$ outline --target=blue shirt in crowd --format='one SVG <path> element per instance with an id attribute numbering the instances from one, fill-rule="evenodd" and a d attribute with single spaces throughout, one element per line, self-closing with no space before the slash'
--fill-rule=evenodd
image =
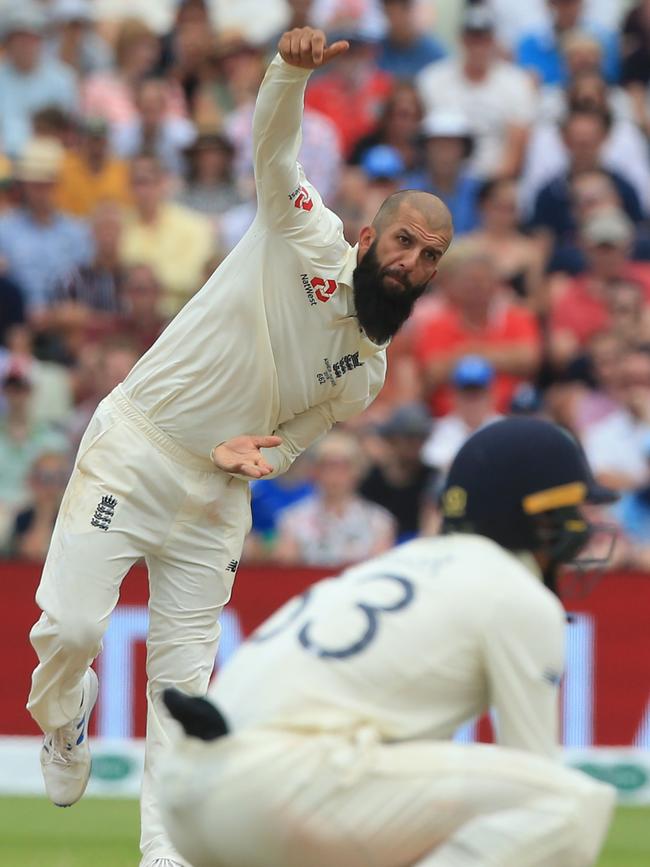
<path id="1" fill-rule="evenodd" d="M 3 152 L 12 158 L 19 156 L 32 134 L 32 117 L 35 112 L 47 106 L 55 106 L 72 113 L 77 107 L 77 86 L 74 71 L 64 64 L 54 59 L 49 58 L 44 60 L 32 71 L 26 74 L 17 71 L 13 65 L 5 61 L 0 63 L 0 136 Z"/>
<path id="2" fill-rule="evenodd" d="M 447 51 L 443 44 L 433 36 L 422 34 L 406 47 L 391 41 L 388 36 L 381 41 L 377 62 L 380 68 L 401 80 L 412 80 L 426 66 L 447 56 Z"/>
<path id="3" fill-rule="evenodd" d="M 515 58 L 517 65 L 537 73 L 543 85 L 567 84 L 568 78 L 566 66 L 556 34 L 551 28 L 545 28 L 523 35 L 517 46 Z M 620 64 L 618 34 L 596 26 L 584 24 L 579 28 L 597 39 L 601 44 L 603 53 L 602 72 L 605 79 L 611 83 L 619 80 Z"/>
<path id="4" fill-rule="evenodd" d="M 454 227 L 454 234 L 458 236 L 473 230 L 479 225 L 479 216 L 477 199 L 482 182 L 471 174 L 461 173 L 458 178 L 455 189 L 452 193 L 444 193 L 434 187 L 429 176 L 425 173 L 415 173 L 408 176 L 405 182 L 405 188 L 416 189 L 431 193 L 442 199 L 451 213 Z"/>
<path id="5" fill-rule="evenodd" d="M 88 227 L 80 221 L 57 212 L 53 214 L 49 223 L 37 223 L 26 209 L 16 208 L 0 218 L 0 257 L 7 262 L 7 274 L 21 289 L 27 308 L 46 306 L 52 301 L 57 283 L 76 266 L 87 264 L 91 260 L 93 244 Z"/>

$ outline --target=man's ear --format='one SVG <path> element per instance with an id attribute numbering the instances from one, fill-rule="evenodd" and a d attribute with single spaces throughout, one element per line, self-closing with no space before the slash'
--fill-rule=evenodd
<path id="1" fill-rule="evenodd" d="M 358 258 L 359 262 L 363 258 L 370 247 L 377 237 L 377 233 L 373 226 L 365 226 L 360 230 L 359 237 L 359 245 Z"/>

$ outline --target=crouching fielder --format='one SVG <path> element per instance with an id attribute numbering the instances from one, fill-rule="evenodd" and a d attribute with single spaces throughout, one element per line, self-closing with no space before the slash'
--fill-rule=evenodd
<path id="1" fill-rule="evenodd" d="M 558 687 L 563 667 L 565 614 L 553 590 L 557 566 L 574 558 L 592 531 L 581 513 L 580 504 L 609 496 L 594 480 L 573 440 L 553 424 L 533 419 L 507 419 L 481 430 L 468 441 L 452 466 L 443 499 L 445 518 L 441 537 L 417 540 L 318 584 L 283 607 L 249 639 L 220 674 L 210 702 L 167 690 L 164 701 L 188 734 L 168 761 L 159 793 L 167 829 L 177 848 L 196 867 L 520 867 L 581 867 L 594 863 L 603 843 L 615 798 L 614 789 L 558 764 Z M 448 742 L 459 725 L 492 706 L 498 714 L 498 745 L 464 745 Z"/>

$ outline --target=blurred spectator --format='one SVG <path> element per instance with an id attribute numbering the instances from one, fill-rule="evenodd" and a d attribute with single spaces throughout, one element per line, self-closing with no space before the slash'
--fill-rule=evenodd
<path id="1" fill-rule="evenodd" d="M 0 138 L 5 153 L 15 159 L 21 154 L 32 134 L 31 120 L 34 113 L 43 106 L 54 105 L 73 112 L 77 105 L 77 88 L 73 69 L 44 53 L 42 40 L 46 25 L 46 17 L 41 5 L 33 0 L 22 0 L 4 5 L 0 22 L 3 53 L 0 63 Z"/>
<path id="2" fill-rule="evenodd" d="M 560 411 L 559 421 L 575 432 L 581 438 L 586 430 L 619 408 L 620 402 L 619 382 L 621 374 L 621 363 L 626 351 L 626 343 L 614 333 L 603 331 L 595 334 L 587 343 L 584 354 L 570 365 L 565 374 L 566 382 L 554 385 L 551 390 L 551 398 L 558 394 L 565 405 Z"/>
<path id="3" fill-rule="evenodd" d="M 9 275 L 20 286 L 30 316 L 35 317 L 52 302 L 56 284 L 72 267 L 88 262 L 91 255 L 90 235 L 86 225 L 58 211 L 55 205 L 56 185 L 60 176 L 63 154 L 61 146 L 53 139 L 40 138 L 31 140 L 16 165 L 15 178 L 19 182 L 22 201 L 21 206 L 7 212 L 0 219 L 0 256 L 6 260 Z"/>
<path id="4" fill-rule="evenodd" d="M 536 94 L 529 78 L 521 69 L 499 58 L 494 32 L 494 18 L 488 7 L 479 5 L 467 7 L 463 20 L 461 57 L 437 62 L 426 67 L 418 76 L 417 83 L 426 112 L 449 111 L 460 112 L 469 120 L 476 139 L 476 147 L 471 166 L 474 173 L 480 177 L 511 176 L 518 173 L 522 165 L 530 125 L 535 116 Z"/>
<path id="5" fill-rule="evenodd" d="M 640 0 L 628 12 L 622 24 L 622 60 L 621 81 L 626 86 L 636 87 L 641 96 L 645 96 L 644 91 L 650 82 L 650 0 Z"/>
<path id="6" fill-rule="evenodd" d="M 14 202 L 14 198 L 13 194 L 14 188 L 13 167 L 11 162 L 5 155 L 0 152 L 0 216 L 13 206 Z"/>
<path id="7" fill-rule="evenodd" d="M 447 53 L 445 46 L 431 34 L 423 32 L 416 16 L 416 0 L 383 0 L 383 7 L 388 23 L 388 31 L 381 41 L 377 61 L 379 68 L 384 70 L 397 79 L 412 79 L 427 65 L 445 57 Z"/>
<path id="8" fill-rule="evenodd" d="M 548 102 L 541 122 L 536 125 L 528 148 L 523 185 L 523 197 L 527 207 L 543 185 L 556 175 L 567 169 L 568 163 L 567 151 L 559 126 L 571 111 L 599 111 L 612 117 L 600 154 L 600 161 L 603 167 L 618 174 L 634 187 L 636 194 L 646 210 L 650 202 L 650 164 L 646 139 L 634 120 L 629 97 L 619 88 L 608 88 L 603 78 L 596 72 L 585 71 L 577 75 L 566 90 L 559 90 L 561 95 L 552 111 Z"/>
<path id="9" fill-rule="evenodd" d="M 477 198 L 480 182 L 467 168 L 469 159 L 474 149 L 474 140 L 468 120 L 461 114 L 449 111 L 434 111 L 425 118 L 422 125 L 425 153 L 425 166 L 422 172 L 413 176 L 410 182 L 413 186 L 439 196 L 451 211 L 455 235 L 459 236 L 472 230 L 478 222 Z"/>
<path id="10" fill-rule="evenodd" d="M 196 123 L 215 122 L 215 106 L 211 91 L 218 74 L 217 60 L 214 49 L 218 39 L 211 27 L 198 21 L 188 20 L 172 32 L 173 62 L 164 77 L 173 90 L 182 95 L 187 112 Z M 194 2 L 194 9 L 198 12 L 200 5 Z M 187 9 L 192 10 L 192 4 L 184 4 Z"/>
<path id="11" fill-rule="evenodd" d="M 122 308 L 121 289 L 125 275 L 119 256 L 120 244 L 124 218 L 119 206 L 109 201 L 97 206 L 92 219 L 93 243 L 94 254 L 91 262 L 73 269 L 62 277 L 56 286 L 52 305 L 40 316 L 39 325 L 51 342 L 49 356 L 66 363 L 70 363 L 77 359 L 82 343 L 90 339 L 97 339 L 114 328 L 116 316 Z"/>
<path id="12" fill-rule="evenodd" d="M 90 76 L 83 82 L 82 93 L 82 110 L 85 115 L 91 117 L 103 117 L 112 127 L 122 124 L 137 121 L 138 111 L 135 102 L 135 88 L 140 81 L 154 70 L 160 55 L 160 47 L 156 34 L 137 18 L 125 18 L 120 24 L 115 43 L 115 69 Z M 184 114 L 182 96 L 174 107 L 176 114 Z"/>
<path id="13" fill-rule="evenodd" d="M 2 379 L 2 393 L 5 409 L 0 419 L 0 545 L 5 545 L 18 509 L 24 505 L 29 495 L 27 480 L 29 470 L 35 458 L 42 452 L 51 451 L 67 452 L 69 445 L 67 438 L 49 425 L 34 421 L 30 411 L 32 382 L 18 364 L 7 370 Z"/>
<path id="14" fill-rule="evenodd" d="M 409 172 L 418 171 L 422 162 L 422 150 L 420 146 L 420 126 L 422 119 L 422 107 L 417 90 L 413 84 L 406 82 L 398 82 L 384 105 L 377 127 L 358 141 L 349 158 L 348 162 L 353 165 L 358 164 L 367 150 L 379 144 L 389 145 L 399 151 L 405 166 Z"/>
<path id="15" fill-rule="evenodd" d="M 66 429 L 73 453 L 77 451 L 82 437 L 97 406 L 116 386 L 124 380 L 139 357 L 137 350 L 126 336 L 118 335 L 99 343 L 85 344 L 76 369 L 78 402 L 69 417 Z"/>
<path id="16" fill-rule="evenodd" d="M 280 562 L 334 567 L 362 561 L 389 549 L 395 542 L 395 520 L 385 509 L 360 497 L 357 491 L 363 469 L 363 456 L 356 438 L 347 433 L 336 431 L 328 434 L 313 447 L 315 494 L 286 509 L 280 517 L 278 539 L 273 558 Z"/>
<path id="17" fill-rule="evenodd" d="M 25 322 L 25 307 L 20 289 L 15 283 L 0 273 L 0 345 L 5 342 L 7 331 L 13 326 Z"/>
<path id="18" fill-rule="evenodd" d="M 603 74 L 608 81 L 617 81 L 619 72 L 618 33 L 609 31 L 583 18 L 583 0 L 547 0 L 552 16 L 552 26 L 538 29 L 522 36 L 516 48 L 516 61 L 522 67 L 530 71 L 544 84 L 565 83 L 568 77 L 562 50 L 562 41 L 576 29 L 588 32 L 598 39 L 602 46 L 603 53 L 602 68 Z"/>
<path id="19" fill-rule="evenodd" d="M 213 252 L 214 242 L 212 228 L 207 218 L 167 199 L 164 172 L 159 162 L 154 156 L 140 155 L 133 160 L 131 168 L 131 183 L 134 209 L 127 217 L 121 244 L 121 259 L 125 265 L 148 264 L 162 285 L 163 293 L 159 312 L 168 317 L 173 316 L 202 285 L 203 266 Z"/>
<path id="20" fill-rule="evenodd" d="M 512 288 L 521 299 L 527 300 L 531 307 L 541 313 L 548 308 L 544 290 L 544 258 L 541 244 L 520 231 L 518 221 L 518 189 L 515 181 L 508 179 L 496 179 L 484 183 L 477 194 L 480 217 L 480 226 L 466 237 L 479 249 L 483 249 L 494 257 L 501 281 Z"/>
<path id="21" fill-rule="evenodd" d="M 206 0 L 179 0 L 175 5 L 175 15 L 171 26 L 161 40 L 161 47 L 160 70 L 165 73 L 175 66 L 177 59 L 177 35 L 187 27 L 200 27 L 207 35 L 213 30 Z"/>
<path id="22" fill-rule="evenodd" d="M 627 351 L 620 363 L 618 386 L 620 398 L 619 408 L 588 428 L 583 435 L 583 443 L 588 460 L 599 481 L 607 486 L 623 490 L 633 490 L 648 483 L 650 479 L 646 450 L 646 445 L 650 432 L 650 348 L 639 348 Z"/>
<path id="23" fill-rule="evenodd" d="M 588 220 L 580 230 L 586 265 L 585 272 L 575 277 L 557 276 L 551 284 L 551 354 L 556 365 L 563 366 L 578 352 L 595 333 L 612 327 L 612 311 L 620 285 L 631 282 L 639 285 L 645 303 L 650 303 L 650 264 L 631 262 L 629 256 L 634 235 L 633 225 L 621 211 L 613 210 L 597 214 Z"/>
<path id="24" fill-rule="evenodd" d="M 424 492 L 432 482 L 432 472 L 421 462 L 420 453 L 424 442 L 431 428 L 432 420 L 425 407 L 417 402 L 398 407 L 384 423 L 379 426 L 378 431 L 386 447 L 380 459 L 371 465 L 359 488 L 359 493 L 365 498 L 382 506 L 392 513 L 397 522 L 397 538 L 398 544 L 418 534 L 421 509 Z"/>
<path id="25" fill-rule="evenodd" d="M 6 348 L 0 348 L 0 378 L 11 370 L 19 370 L 31 385 L 30 416 L 35 422 L 48 424 L 58 428 L 65 424 L 72 409 L 72 384 L 69 370 L 60 364 L 42 360 L 34 355 L 34 334 L 26 323 L 10 326 L 6 334 Z"/>
<path id="26" fill-rule="evenodd" d="M 624 567 L 629 568 L 650 571 L 650 435 L 643 442 L 642 446 L 647 468 L 645 476 L 646 481 L 633 489 L 623 493 L 619 501 L 611 507 L 611 513 L 617 521 L 624 533 L 625 537 L 624 541 L 626 561 Z"/>
<path id="27" fill-rule="evenodd" d="M 162 288 L 151 268 L 147 265 L 134 265 L 127 269 L 122 281 L 119 295 L 122 312 L 115 322 L 114 333 L 125 339 L 128 345 L 132 346 L 138 356 L 147 351 L 153 344 L 162 331 L 167 321 L 159 312 Z"/>
<path id="28" fill-rule="evenodd" d="M 364 222 L 369 225 L 386 198 L 404 187 L 405 167 L 399 151 L 388 145 L 376 145 L 365 152 L 362 158 L 360 167 L 367 181 L 367 187 L 364 197 Z"/>
<path id="29" fill-rule="evenodd" d="M 186 149 L 185 156 L 187 167 L 185 176 L 186 183 L 176 196 L 176 201 L 185 206 L 208 216 L 218 215 L 241 203 L 242 199 L 235 181 L 234 172 L 234 165 L 235 148 L 227 136 L 217 130 L 207 130 L 201 131 L 191 145 Z"/>
<path id="30" fill-rule="evenodd" d="M 603 166 L 601 152 L 610 128 L 610 117 L 600 111 L 580 109 L 571 112 L 565 120 L 562 129 L 564 143 L 567 151 L 568 163 L 566 170 L 559 174 L 541 189 L 535 200 L 531 226 L 549 244 L 569 241 L 576 236 L 576 222 L 570 196 L 570 181 L 580 172 L 601 170 L 608 175 L 616 188 L 624 210 L 633 222 L 638 223 L 644 218 L 638 197 L 633 187 L 617 173 L 608 170 Z"/>
<path id="31" fill-rule="evenodd" d="M 548 418 L 548 413 L 545 404 L 543 392 L 534 385 L 528 382 L 523 382 L 518 385 L 513 393 L 508 410 L 508 414 L 523 416 L 530 416 L 542 418 Z"/>
<path id="32" fill-rule="evenodd" d="M 438 305 L 431 307 L 419 317 L 414 342 L 415 355 L 421 366 L 425 386 L 429 393 L 434 416 L 444 415 L 452 409 L 453 404 L 450 383 L 451 374 L 460 358 L 466 354 L 481 355 L 493 365 L 496 371 L 494 386 L 497 411 L 506 411 L 516 385 L 523 379 L 534 377 L 540 363 L 541 347 L 539 327 L 532 312 L 513 300 L 511 292 L 500 283 L 494 257 L 468 242 L 462 241 L 451 247 L 439 271 L 444 275 L 444 294 Z"/>
<path id="33" fill-rule="evenodd" d="M 42 138 L 42 137 L 55 139 L 66 151 L 76 147 L 78 142 L 78 122 L 74 115 L 55 106 L 50 105 L 36 111 L 32 116 L 33 138 Z"/>
<path id="34" fill-rule="evenodd" d="M 392 89 L 392 77 L 377 67 L 377 40 L 362 24 L 355 28 L 329 34 L 330 40 L 347 39 L 351 47 L 338 58 L 335 64 L 310 80 L 305 97 L 305 106 L 326 115 L 333 121 L 339 133 L 344 155 L 348 158 L 360 139 L 375 129 L 377 120 Z"/>
<path id="35" fill-rule="evenodd" d="M 130 204 L 128 165 L 111 154 L 108 138 L 108 126 L 105 120 L 98 118 L 87 118 L 81 122 L 78 149 L 66 151 L 63 161 L 56 192 L 56 201 L 61 210 L 82 217 L 88 217 L 101 202 L 114 202 L 125 206 Z"/>
<path id="36" fill-rule="evenodd" d="M 278 523 L 283 512 L 292 505 L 314 494 L 315 490 L 312 478 L 311 452 L 301 454 L 285 473 L 272 479 L 253 481 L 251 485 L 251 502 L 252 526 L 244 547 L 244 557 L 248 560 L 267 560 L 272 554 L 277 537 Z"/>
<path id="37" fill-rule="evenodd" d="M 9 546 L 11 555 L 18 558 L 43 562 L 46 557 L 54 525 L 70 473 L 70 463 L 68 457 L 60 452 L 43 452 L 36 457 L 30 468 L 27 480 L 29 491 L 29 497 L 24 509 L 17 514 Z"/>
<path id="38" fill-rule="evenodd" d="M 110 47 L 94 28 L 95 16 L 91 0 L 52 0 L 49 4 L 49 13 L 51 27 L 47 43 L 47 50 L 62 62 L 74 69 L 80 77 L 85 77 L 92 73 L 108 69 L 112 64 L 112 53 Z"/>
<path id="39" fill-rule="evenodd" d="M 195 139 L 196 133 L 193 123 L 188 118 L 170 115 L 168 86 L 164 80 L 156 78 L 144 78 L 134 86 L 134 96 L 137 116 L 130 120 L 117 124 L 114 128 L 112 139 L 113 148 L 117 155 L 123 158 L 131 158 L 143 152 L 155 154 L 166 171 L 173 175 L 181 175 L 184 167 L 183 152 Z"/>
<path id="40" fill-rule="evenodd" d="M 422 460 L 427 466 L 435 469 L 441 477 L 445 476 L 457 453 L 470 435 L 485 425 L 502 418 L 495 408 L 495 396 L 493 387 L 495 375 L 494 367 L 483 357 L 476 355 L 468 355 L 459 359 L 452 372 L 451 378 L 452 410 L 442 418 L 437 420 L 422 449 Z"/>

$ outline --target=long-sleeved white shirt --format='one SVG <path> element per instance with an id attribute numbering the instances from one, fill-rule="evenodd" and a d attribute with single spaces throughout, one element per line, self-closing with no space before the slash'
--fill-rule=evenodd
<path id="1" fill-rule="evenodd" d="M 385 347 L 374 344 L 360 328 L 354 309 L 352 279 L 358 252 L 344 240 L 342 221 L 325 207 L 318 192 L 310 185 L 296 159 L 300 144 L 304 92 L 309 72 L 286 64 L 278 55 L 269 67 L 258 96 L 253 127 L 258 210 L 254 223 L 242 240 L 139 361 L 121 386 L 126 395 L 152 422 L 190 451 L 207 458 L 214 444 L 242 434 L 279 434 L 284 444 L 265 453 L 276 474 L 285 471 L 298 454 L 337 421 L 342 421 L 364 410 L 379 392 L 385 377 Z"/>
<path id="2" fill-rule="evenodd" d="M 210 694 L 235 731 L 256 726 L 318 731 L 350 730 L 367 724 L 375 727 L 384 740 L 450 739 L 460 725 L 492 707 L 497 711 L 498 743 L 551 757 L 557 753 L 559 720 L 558 691 L 564 664 L 565 615 L 559 599 L 543 585 L 533 563 L 515 556 L 482 536 L 455 535 L 412 541 L 312 587 L 309 593 L 288 602 L 244 643 L 219 673 Z"/>

